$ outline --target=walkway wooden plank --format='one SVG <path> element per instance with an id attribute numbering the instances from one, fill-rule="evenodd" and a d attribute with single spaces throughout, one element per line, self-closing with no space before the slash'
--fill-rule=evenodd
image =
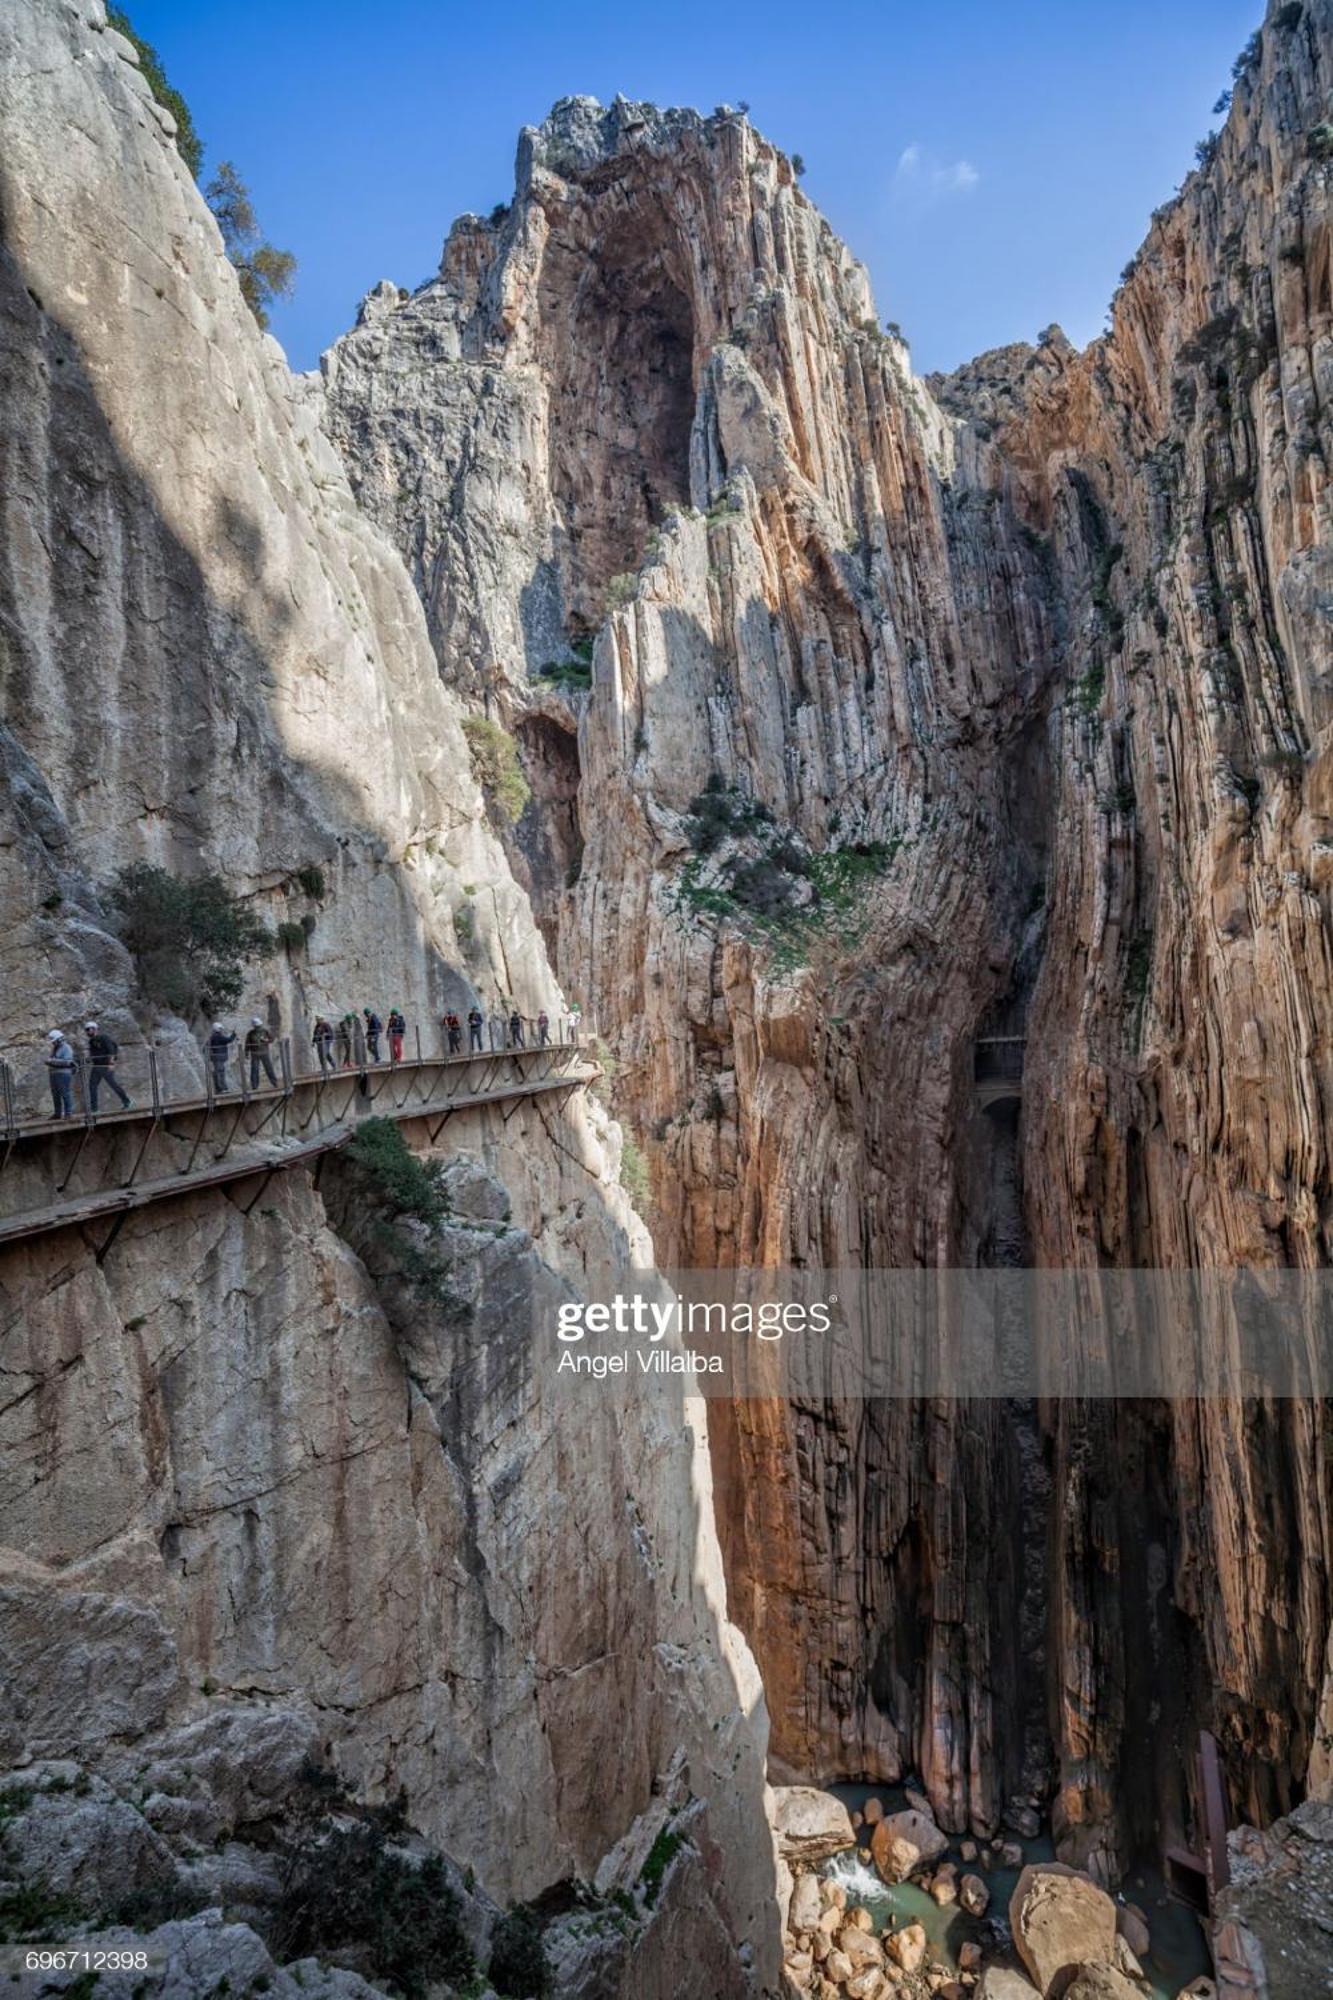
<path id="1" fill-rule="evenodd" d="M 124 1214 L 175 1197 L 238 1180 L 290 1169 L 347 1143 L 363 1120 L 325 1126 L 312 1140 L 270 1143 L 262 1150 L 238 1153 L 219 1162 L 126 1187 L 106 1188 L 0 1219 L 0 1244 L 22 1240 L 100 1218 Z M 398 1122 L 438 1118 L 467 1109 L 526 1098 L 591 1082 L 600 1073 L 597 1066 L 585 1062 L 541 1078 L 470 1095 L 377 1107 L 366 1116 L 386 1116 Z M 81 1122 L 53 1124 L 58 1133 L 81 1129 Z M 398 1074 L 419 1066 L 402 1065 Z M 203 1100 L 194 1108 L 207 1108 Z"/>

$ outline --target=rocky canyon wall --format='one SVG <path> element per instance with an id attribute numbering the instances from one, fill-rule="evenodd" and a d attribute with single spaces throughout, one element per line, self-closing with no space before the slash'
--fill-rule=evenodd
<path id="1" fill-rule="evenodd" d="M 533 1362 L 531 1310 L 588 1274 L 645 1262 L 649 1243 L 617 1181 L 620 1133 L 584 1094 L 455 1120 L 444 1141 L 450 1218 L 428 1248 L 452 1275 L 449 1310 L 386 1251 L 371 1188 L 291 1171 L 255 1205 L 222 1191 L 183 1197 L 129 1219 L 103 1258 L 75 1231 L 6 1251 L 0 1266 L 0 1749 L 43 1796 L 5 1844 L 6 1869 L 81 1855 L 78 1893 L 104 1900 L 150 1876 L 212 1901 L 263 1906 L 273 1887 L 261 1829 L 294 1806 L 312 1758 L 364 1802 L 406 1797 L 411 1824 L 505 1900 L 599 1878 L 598 1897 L 632 1893 L 654 1839 L 672 1826 L 673 1873 L 649 1922 L 609 1929 L 569 1988 L 587 1994 L 761 1991 L 777 1963 L 772 1854 L 764 1818 L 764 1710 L 753 1662 L 726 1616 L 701 1408 L 666 1393 L 628 1413 L 611 1398 L 557 1407 Z M 169 1086 L 201 1075 L 193 1035 L 147 1008 L 105 910 L 107 878 L 131 860 L 216 871 L 266 919 L 317 909 L 306 949 L 255 970 L 243 1002 L 305 1043 L 314 1014 L 372 1001 L 423 1018 L 498 988 L 528 1012 L 560 1000 L 525 889 L 513 879 L 473 772 L 457 695 L 442 683 L 408 572 L 356 505 L 302 387 L 248 314 L 213 221 L 173 147 L 171 125 L 97 0 L 24 0 L 0 21 L 0 619 L 6 783 L 0 827 L 5 1053 L 28 1083 L 42 1029 L 96 1012 L 126 1047 L 155 1040 Z"/>
<path id="2" fill-rule="evenodd" d="M 362 507 L 394 537 L 421 592 L 442 673 L 515 733 L 537 794 L 509 841 L 561 968 L 616 1050 L 618 1103 L 650 1156 L 659 1256 L 683 1265 L 1325 1264 L 1328 942 L 1322 799 L 1328 530 L 1323 507 L 1331 10 L 1276 6 L 1244 62 L 1221 141 L 1159 217 L 1116 298 L 1110 334 L 1079 356 L 1057 331 L 927 385 L 875 316 L 866 277 L 747 118 L 568 100 L 521 140 L 513 203 L 450 232 L 438 278 L 409 295 L 381 285 L 323 367 L 323 414 Z M 1322 1414 L 1307 1407 L 991 1405 L 738 1405 L 713 1419 L 718 1514 L 736 1610 L 762 1664 L 779 1764 L 804 1776 L 922 1774 L 944 1824 L 993 1828 L 1007 1801 L 1052 1797 L 1063 1851 L 1112 1876 L 1135 1845 L 1193 1835 L 1190 1743 L 1203 1722 L 1222 1737 L 1234 1809 L 1265 1815 L 1327 1778 L 1330 1482 Z M 973 1046 L 987 1028 L 1027 1033 L 1020 1112 L 977 1099 Z"/>

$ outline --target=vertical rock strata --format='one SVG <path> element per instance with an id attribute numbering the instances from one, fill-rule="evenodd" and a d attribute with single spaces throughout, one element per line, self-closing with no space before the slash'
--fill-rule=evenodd
<path id="1" fill-rule="evenodd" d="M 529 1341 L 532 1299 L 649 1257 L 647 1238 L 616 1183 L 619 1134 L 581 1095 L 454 1121 L 446 1142 L 462 1185 L 490 1189 L 479 1211 L 460 1206 L 436 1246 L 456 1282 L 449 1312 L 420 1298 L 376 1249 L 373 1210 L 293 1171 L 248 1210 L 224 1192 L 185 1197 L 130 1218 L 103 1262 L 76 1231 L 44 1237 L 0 1259 L 0 1755 L 95 1765 L 76 1793 L 130 1828 L 106 1850 L 207 1876 L 205 1899 L 237 1900 L 229 1837 L 282 1811 L 307 1753 L 321 1757 L 365 1800 L 406 1795 L 412 1823 L 505 1900 L 580 1879 L 630 1891 L 655 1834 L 674 1813 L 676 1859 L 657 1922 L 621 1927 L 589 1994 L 758 1993 L 777 1965 L 772 1852 L 763 1815 L 763 1699 L 749 1654 L 727 1620 L 701 1410 L 666 1389 L 628 1414 L 611 1396 L 558 1406 Z M 97 1010 L 136 1038 L 131 966 L 105 921 L 100 884 L 132 858 L 218 871 L 265 916 L 281 917 L 303 868 L 325 877 L 315 932 L 299 962 L 260 966 L 245 1001 L 300 1027 L 317 1009 L 373 1001 L 430 1020 L 445 1000 L 501 990 L 529 1010 L 558 1000 L 539 930 L 487 819 L 452 692 L 441 683 L 412 581 L 384 537 L 357 511 L 341 467 L 274 343 L 255 331 L 209 215 L 132 58 L 96 0 L 21 2 L 0 19 L 0 646 L 5 689 L 0 847 L 6 1054 L 30 1066 L 41 1028 Z M 160 1038 L 170 1081 L 199 1072 L 185 1025 L 139 1016 Z M 15 1835 L 2 1867 L 24 1865 Z"/>
<path id="2" fill-rule="evenodd" d="M 411 295 L 381 285 L 324 363 L 324 417 L 363 509 L 394 538 L 420 589 L 442 673 L 515 732 L 536 794 L 509 842 L 561 969 L 616 1049 L 618 1100 L 651 1161 L 659 1258 L 684 1265 L 1326 1265 L 1329 974 L 1327 373 L 1333 9 L 1275 6 L 1241 71 L 1217 150 L 1157 217 L 1115 300 L 1110 333 L 1078 355 L 1056 330 L 926 385 L 875 317 L 866 278 L 746 119 L 570 99 L 522 138 L 513 204 L 451 231 L 438 278 Z M 1192 1731 L 1219 1732 L 1236 1809 L 1269 1815 L 1329 1777 L 1330 1473 L 1319 1411 L 1256 1406 L 735 1406 L 711 1426 L 718 1510 L 734 1603 L 764 1671 L 778 1764 L 801 1776 L 920 1771 L 944 1825 L 993 1827 L 1007 1795 L 1054 1791 L 1061 1850 L 1110 1876 L 1139 1837 L 1186 1831 Z M 976 1100 L 973 1043 L 987 1027 L 1027 1029 L 1021 1115 Z"/>

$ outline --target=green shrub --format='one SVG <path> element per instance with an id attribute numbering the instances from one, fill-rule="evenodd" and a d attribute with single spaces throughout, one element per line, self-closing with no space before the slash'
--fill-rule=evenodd
<path id="1" fill-rule="evenodd" d="M 59 1938 L 82 1920 L 84 1912 L 77 1900 L 67 1894 L 51 1891 L 43 1882 L 31 1882 L 0 1889 L 0 1944 L 24 1940 L 39 1941 Z"/>
<path id="2" fill-rule="evenodd" d="M 766 805 L 746 794 L 725 785 L 719 774 L 713 773 L 704 790 L 693 799 L 686 825 L 692 848 L 696 854 L 706 855 L 714 851 L 726 838 L 773 824 L 773 814 Z"/>
<path id="3" fill-rule="evenodd" d="M 359 1947 L 365 1953 L 372 1979 L 393 1984 L 407 2000 L 422 2000 L 438 1981 L 462 1984 L 474 1975 L 477 1966 L 463 1929 L 460 1902 L 437 1855 L 418 1863 L 390 1848 L 380 1827 L 362 1823 L 308 1839 L 291 1858 L 276 1914 L 274 1945 L 278 1956 L 287 1959 Z"/>
<path id="4" fill-rule="evenodd" d="M 620 1185 L 638 1207 L 649 1200 L 651 1193 L 651 1184 L 646 1160 L 640 1148 L 632 1138 L 626 1135 L 623 1140 L 620 1170 Z"/>
<path id="5" fill-rule="evenodd" d="M 612 576 L 606 585 L 605 604 L 608 612 L 623 608 L 633 600 L 637 589 L 637 576 L 631 572 L 623 572 Z"/>
<path id="6" fill-rule="evenodd" d="M 314 901 L 322 901 L 326 893 L 326 880 L 323 868 L 316 864 L 306 864 L 297 870 L 295 879 L 302 892 Z"/>
<path id="7" fill-rule="evenodd" d="M 146 1933 L 164 1924 L 193 1916 L 208 1905 L 210 1898 L 207 1889 L 189 1886 L 173 1874 L 139 1886 L 123 1895 L 99 1915 L 104 1922 Z"/>
<path id="8" fill-rule="evenodd" d="M 463 718 L 463 730 L 468 743 L 478 781 L 512 824 L 519 820 L 531 797 L 530 787 L 523 772 L 515 739 L 491 718 L 479 715 L 469 715 Z"/>
<path id="9" fill-rule="evenodd" d="M 203 147 L 188 106 L 181 94 L 170 84 L 156 49 L 137 34 L 123 10 L 110 5 L 107 10 L 108 25 L 127 38 L 138 51 L 140 69 L 157 103 L 174 119 L 176 126 L 175 145 L 191 174 L 197 180 L 203 161 Z"/>
<path id="10" fill-rule="evenodd" d="M 1233 63 L 1232 72 L 1233 80 L 1239 81 L 1246 72 L 1257 64 L 1262 53 L 1262 30 L 1256 29 L 1251 35 Z"/>
<path id="11" fill-rule="evenodd" d="M 1212 163 L 1216 156 L 1219 140 L 1219 134 L 1214 129 L 1195 145 L 1195 157 L 1197 168 L 1207 169 Z"/>
<path id="12" fill-rule="evenodd" d="M 806 171 L 806 164 L 801 154 L 794 153 L 790 155 L 790 162 L 793 174 L 798 179 L 802 178 Z"/>
<path id="13" fill-rule="evenodd" d="M 154 1004 L 184 1016 L 225 1011 L 235 1005 L 244 987 L 244 964 L 272 953 L 275 938 L 242 902 L 232 896 L 219 876 L 208 874 L 185 880 L 144 861 L 120 870 L 107 891 L 122 940 L 134 958 L 141 988 Z"/>
<path id="14" fill-rule="evenodd" d="M 304 949 L 309 933 L 304 922 L 299 920 L 283 920 L 276 927 L 277 942 L 288 952 Z"/>
<path id="15" fill-rule="evenodd" d="M 664 1878 L 672 1860 L 685 1843 L 685 1836 L 669 1824 L 659 1832 L 644 1863 L 640 1878 L 645 1901 L 650 1908 L 655 1904 Z"/>
<path id="16" fill-rule="evenodd" d="M 538 669 L 538 676 L 563 687 L 578 691 L 587 691 L 591 688 L 592 676 L 590 663 L 577 659 L 565 661 L 547 663 Z"/>
<path id="17" fill-rule="evenodd" d="M 1307 148 L 1313 158 L 1323 160 L 1333 155 L 1333 124 L 1323 122 L 1314 126 L 1307 136 Z"/>
<path id="18" fill-rule="evenodd" d="M 347 1147 L 348 1157 L 368 1176 L 380 1201 L 395 1215 L 410 1215 L 430 1224 L 438 1220 L 447 1212 L 441 1184 L 443 1168 L 440 1162 L 423 1162 L 409 1147 L 396 1120 L 374 1116 L 359 1123 Z"/>
<path id="19" fill-rule="evenodd" d="M 454 932 L 461 942 L 468 943 L 472 941 L 475 935 L 475 914 L 471 904 L 465 902 L 456 909 L 453 916 Z"/>
<path id="20" fill-rule="evenodd" d="M 1099 711 L 1105 690 L 1105 666 L 1099 661 L 1094 661 L 1076 685 L 1074 691 L 1074 703 L 1084 716 L 1091 717 Z"/>
<path id="21" fill-rule="evenodd" d="M 496 1924 L 492 1934 L 488 1975 L 491 1984 L 503 2000 L 543 2000 L 550 1990 L 551 1977 L 543 1940 L 540 1920 L 529 1905 L 514 1905 Z"/>
<path id="22" fill-rule="evenodd" d="M 236 271 L 242 294 L 261 330 L 269 325 L 269 307 L 292 292 L 297 265 L 295 256 L 263 240 L 248 189 L 231 161 L 221 161 L 205 191 L 205 198 L 220 228 L 227 257 Z"/>

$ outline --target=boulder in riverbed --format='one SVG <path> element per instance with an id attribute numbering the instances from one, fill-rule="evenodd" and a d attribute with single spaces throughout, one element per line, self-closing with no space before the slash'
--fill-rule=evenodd
<path id="1" fill-rule="evenodd" d="M 921 1924 L 910 1924 L 900 1931 L 885 1936 L 882 1942 L 887 1956 L 904 1971 L 910 1973 L 917 1971 L 923 1962 L 927 1947 L 927 1935 Z"/>
<path id="2" fill-rule="evenodd" d="M 1086 1876 L 1065 1865 L 1051 1862 L 1024 1867 L 1010 1901 L 1009 1917 L 1016 1950 L 1045 2000 L 1063 1995 L 1074 1977 L 1085 1965 L 1112 1967 L 1116 1930 L 1116 1910 L 1111 1898 Z"/>
<path id="3" fill-rule="evenodd" d="M 1113 1966 L 1097 1964 L 1084 1966 L 1065 1990 L 1065 2000 L 1143 2000 L 1142 1989 Z"/>
<path id="4" fill-rule="evenodd" d="M 810 1873 L 804 1873 L 797 1876 L 793 1889 L 789 1911 L 788 1923 L 792 1933 L 811 1932 L 817 1927 L 823 1908 L 818 1877 Z"/>
<path id="5" fill-rule="evenodd" d="M 1037 1990 L 1021 1971 L 1007 1967 L 991 1966 L 982 1974 L 980 1983 L 975 1990 L 974 2000 L 1038 2000 Z"/>
<path id="6" fill-rule="evenodd" d="M 1135 1957 L 1141 1960 L 1147 1956 L 1151 1947 L 1150 1933 L 1146 1918 L 1142 1910 L 1135 1904 L 1125 1903 L 1117 1907 L 1116 1916 L 1117 1930 Z"/>
<path id="7" fill-rule="evenodd" d="M 812 1786 L 774 1787 L 772 1818 L 779 1853 L 785 1860 L 813 1864 L 853 1845 L 854 1837 L 847 1809 L 835 1796 Z"/>
<path id="8" fill-rule="evenodd" d="M 871 1850 L 874 1865 L 884 1880 L 891 1884 L 904 1880 L 922 1867 L 935 1860 L 947 1850 L 947 1839 L 932 1819 L 911 1809 L 889 1815 L 876 1825 Z"/>
<path id="9" fill-rule="evenodd" d="M 989 1886 L 979 1876 L 970 1873 L 964 1875 L 959 1886 L 958 1899 L 962 1907 L 968 1914 L 979 1918 L 985 1914 L 990 1900 Z"/>

